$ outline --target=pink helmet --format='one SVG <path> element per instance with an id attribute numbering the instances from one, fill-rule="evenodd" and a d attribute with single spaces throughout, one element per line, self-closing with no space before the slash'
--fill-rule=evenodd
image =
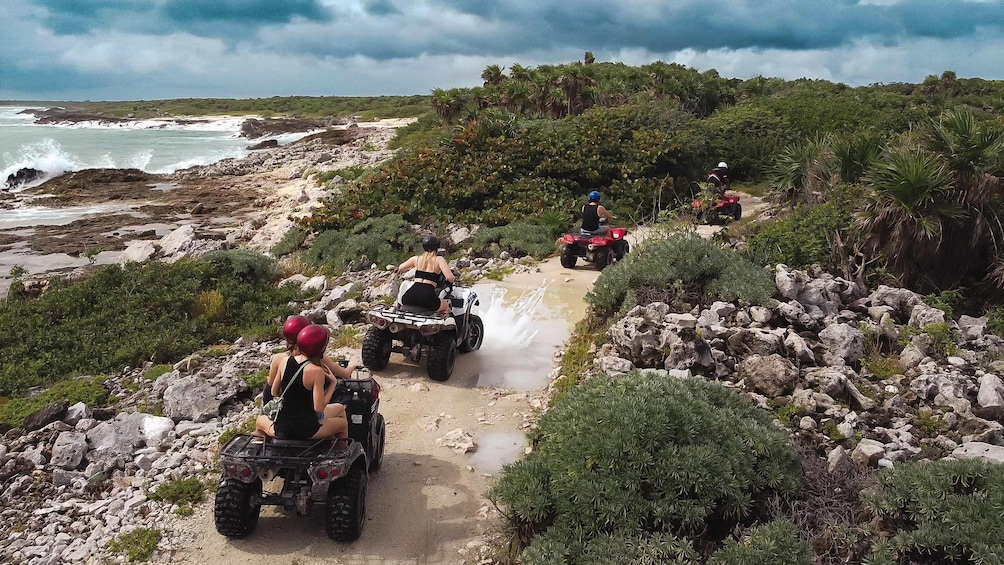
<path id="1" fill-rule="evenodd" d="M 288 344 L 291 346 L 297 344 L 297 337 L 300 331 L 311 324 L 311 322 L 307 317 L 300 315 L 296 315 L 288 317 L 283 326 L 282 332 Z"/>
<path id="2" fill-rule="evenodd" d="M 316 358 L 322 355 L 328 343 L 330 336 L 330 331 L 326 328 L 320 325 L 314 324 L 310 324 L 299 332 L 296 339 L 296 343 L 299 350 L 305 355 L 310 358 Z"/>

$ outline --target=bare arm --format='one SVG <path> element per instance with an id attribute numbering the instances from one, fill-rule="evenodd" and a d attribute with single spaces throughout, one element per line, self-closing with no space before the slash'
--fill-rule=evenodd
<path id="1" fill-rule="evenodd" d="M 312 361 L 305 369 L 304 376 L 305 384 L 308 380 L 312 393 L 314 411 L 319 413 L 324 411 L 334 391 L 335 387 L 325 387 L 328 380 L 324 366 L 315 365 Z"/>
<path id="2" fill-rule="evenodd" d="M 347 379 L 351 377 L 354 364 L 350 362 L 348 366 L 343 368 L 335 360 L 325 355 L 322 359 L 322 364 L 329 372 L 331 376 L 343 379 Z"/>
<path id="3" fill-rule="evenodd" d="M 455 282 L 455 277 L 450 268 L 444 257 L 437 257 L 437 261 L 443 274 L 447 281 L 451 282 Z"/>
<path id="4" fill-rule="evenodd" d="M 613 220 L 617 218 L 605 209 L 601 204 L 597 209 L 598 214 L 608 220 Z"/>
<path id="5" fill-rule="evenodd" d="M 416 257 L 412 256 L 407 260 L 400 265 L 399 265 L 397 269 L 398 273 L 402 273 L 407 271 L 413 268 L 415 268 L 416 264 Z"/>
<path id="6" fill-rule="evenodd" d="M 285 367 L 285 366 L 280 360 L 274 359 L 272 367 L 275 369 L 275 375 L 272 375 L 272 371 L 270 367 L 270 383 L 273 397 L 277 398 L 282 394 L 281 383 L 281 379 L 279 376 L 280 366 Z"/>

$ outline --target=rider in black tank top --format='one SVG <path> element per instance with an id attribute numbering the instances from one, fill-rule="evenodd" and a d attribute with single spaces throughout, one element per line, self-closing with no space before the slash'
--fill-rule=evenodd
<path id="1" fill-rule="evenodd" d="M 277 436 L 287 439 L 309 439 L 317 432 L 320 426 L 314 409 L 312 391 L 305 388 L 302 378 L 302 371 L 297 373 L 300 367 L 310 361 L 297 362 L 294 357 L 290 357 L 282 376 L 280 389 L 285 391 L 283 398 L 283 407 L 274 424 L 274 430 Z M 295 381 L 290 385 L 291 380 Z"/>

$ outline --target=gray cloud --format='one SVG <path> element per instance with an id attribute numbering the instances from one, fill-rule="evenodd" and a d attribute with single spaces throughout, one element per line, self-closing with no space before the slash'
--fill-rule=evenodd
<path id="1" fill-rule="evenodd" d="M 1004 0 L 833 0 L 826 2 L 747 0 L 580 0 L 574 4 L 563 0 L 283 0 L 27 0 L 0 3 L 0 18 L 6 30 L 0 37 L 0 99 L 11 93 L 47 92 L 47 96 L 105 92 L 107 97 L 224 96 L 266 96 L 283 94 L 378 94 L 427 92 L 433 88 L 478 84 L 481 69 L 488 64 L 532 66 L 568 62 L 590 49 L 600 59 L 642 64 L 657 60 L 674 61 L 742 78 L 759 74 L 789 78 L 806 76 L 856 84 L 904 80 L 914 82 L 950 68 L 962 76 L 1004 78 Z"/>

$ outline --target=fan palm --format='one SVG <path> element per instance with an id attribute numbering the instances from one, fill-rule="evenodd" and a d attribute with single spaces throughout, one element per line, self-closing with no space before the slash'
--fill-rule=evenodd
<path id="1" fill-rule="evenodd" d="M 940 275 L 937 271 L 942 263 L 940 255 L 946 230 L 952 223 L 965 217 L 965 211 L 956 204 L 951 174 L 935 155 L 918 150 L 900 149 L 888 153 L 871 168 L 865 178 L 870 190 L 863 208 L 856 217 L 857 223 L 861 229 L 865 246 L 873 251 L 882 253 L 902 274 L 905 282 L 927 284 Z"/>

